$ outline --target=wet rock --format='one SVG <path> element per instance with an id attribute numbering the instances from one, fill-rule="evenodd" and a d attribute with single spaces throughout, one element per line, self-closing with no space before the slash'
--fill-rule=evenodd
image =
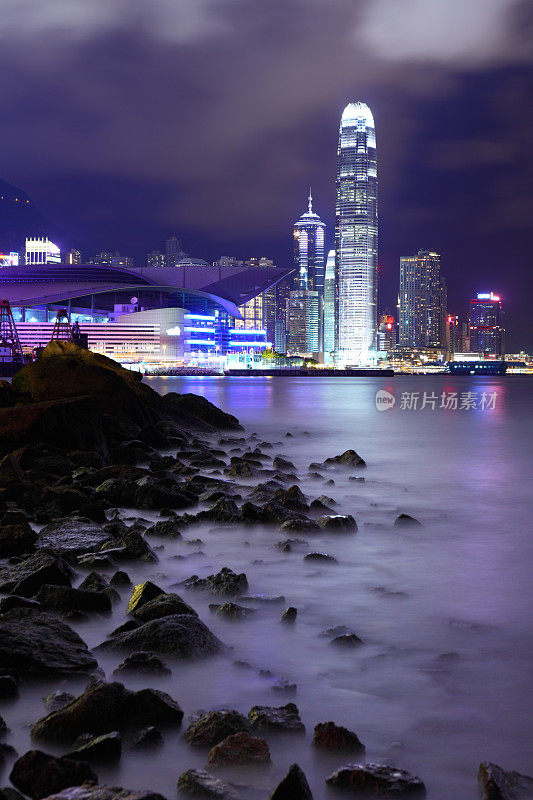
<path id="1" fill-rule="evenodd" d="M 131 618 L 108 634 L 108 637 L 116 636 L 123 633 L 138 629 L 141 625 L 135 620 Z"/>
<path id="2" fill-rule="evenodd" d="M 280 456 L 276 456 L 273 460 L 273 468 L 284 471 L 295 470 L 296 468 L 294 464 L 291 461 L 287 460 Z"/>
<path id="3" fill-rule="evenodd" d="M 0 599 L 0 614 L 4 614 L 14 608 L 25 608 L 42 609 L 41 604 L 30 598 L 21 597 L 17 595 L 11 595 Z"/>
<path id="4" fill-rule="evenodd" d="M 199 512 L 196 516 L 196 520 L 207 520 L 224 524 L 237 524 L 242 521 L 240 510 L 234 501 L 227 497 L 222 498 L 215 502 L 211 509 Z"/>
<path id="5" fill-rule="evenodd" d="M 9 675 L 0 675 L 0 700 L 14 698 L 18 696 L 18 682 L 13 676 Z"/>
<path id="6" fill-rule="evenodd" d="M 83 786 L 70 788 L 50 796 L 47 800 L 166 800 L 163 796 L 157 793 L 150 791 L 143 791 L 129 790 L 114 786 L 93 786 Z"/>
<path id="7" fill-rule="evenodd" d="M 155 598 L 165 594 L 162 589 L 150 581 L 144 581 L 146 582 L 136 585 L 134 588 L 127 607 L 127 613 L 131 614 L 147 603 Z"/>
<path id="8" fill-rule="evenodd" d="M 332 508 L 321 500 L 317 498 L 312 500 L 310 504 L 310 509 L 316 512 L 323 514 L 328 514 L 332 512 Z"/>
<path id="9" fill-rule="evenodd" d="M 357 525 L 353 515 L 325 515 L 318 518 L 317 523 L 325 532 L 351 533 L 357 531 Z"/>
<path id="10" fill-rule="evenodd" d="M 259 737 L 255 737 L 245 732 L 241 732 L 229 736 L 212 748 L 209 754 L 207 762 L 209 766 L 217 766 L 237 764 L 262 764 L 270 762 L 270 754 L 267 742 L 263 739 Z"/>
<path id="11" fill-rule="evenodd" d="M 40 530 L 39 537 L 39 546 L 52 548 L 61 555 L 68 558 L 92 551 L 99 550 L 108 537 L 102 527 L 86 519 L 79 517 L 72 517 L 64 520 L 52 522 Z"/>
<path id="12" fill-rule="evenodd" d="M 173 655 L 180 658 L 197 658 L 218 653 L 224 647 L 219 639 L 196 617 L 190 614 L 168 616 L 145 623 L 133 630 L 127 632 L 117 633 L 98 647 L 104 649 L 123 649 L 133 651 L 145 650 L 163 654 Z"/>
<path id="13" fill-rule="evenodd" d="M 239 597 L 240 600 L 245 601 L 261 603 L 268 604 L 277 604 L 285 602 L 285 596 L 279 595 L 274 596 L 262 594 L 249 594 L 247 595 L 243 595 Z"/>
<path id="14" fill-rule="evenodd" d="M 338 465 L 356 468 L 362 468 L 366 467 L 366 463 L 352 448 L 343 452 L 342 454 L 326 459 L 324 464 L 329 465 Z"/>
<path id="15" fill-rule="evenodd" d="M 150 748 L 160 746 L 164 743 L 163 737 L 160 730 L 154 726 L 146 726 L 135 733 L 131 746 L 134 748 Z"/>
<path id="16" fill-rule="evenodd" d="M 259 470 L 247 461 L 237 457 L 234 457 L 235 459 L 225 471 L 229 475 L 233 477 L 244 478 L 251 478 L 255 477 L 259 474 Z"/>
<path id="17" fill-rule="evenodd" d="M 332 639 L 331 644 L 337 647 L 344 648 L 354 648 L 359 646 L 363 644 L 363 641 L 354 633 L 343 633 L 343 634 L 336 636 Z"/>
<path id="18" fill-rule="evenodd" d="M 109 582 L 111 587 L 125 587 L 131 585 L 131 581 L 128 575 L 125 571 L 119 570 L 114 573 Z"/>
<path id="19" fill-rule="evenodd" d="M 301 734 L 305 734 L 305 727 L 301 721 L 298 708 L 294 703 L 289 703 L 282 707 L 260 706 L 253 706 L 248 713 L 248 718 L 254 730 L 265 731 L 289 732 Z"/>
<path id="20" fill-rule="evenodd" d="M 219 616 L 231 620 L 241 620 L 255 613 L 254 609 L 242 606 L 232 602 L 228 602 L 222 605 L 211 604 L 210 609 L 214 611 Z"/>
<path id="21" fill-rule="evenodd" d="M 307 518 L 301 518 L 293 517 L 283 522 L 280 526 L 280 530 L 288 532 L 295 532 L 313 534 L 320 533 L 321 529 L 316 522 Z"/>
<path id="22" fill-rule="evenodd" d="M 211 775 L 206 770 L 190 769 L 180 775 L 178 781 L 178 790 L 185 795 L 202 798 L 205 800 L 238 800 L 239 796 L 229 784 Z"/>
<path id="23" fill-rule="evenodd" d="M 270 796 L 269 800 L 313 800 L 311 791 L 305 775 L 301 769 L 297 764 L 293 764 L 285 777 Z"/>
<path id="24" fill-rule="evenodd" d="M 297 609 L 294 607 L 288 607 L 282 615 L 280 619 L 281 622 L 289 624 L 295 623 L 297 616 Z"/>
<path id="25" fill-rule="evenodd" d="M 18 759 L 13 766 L 10 775 L 10 779 L 14 786 L 35 800 L 48 797 L 55 792 L 74 786 L 79 786 L 84 783 L 90 783 L 94 784 L 98 782 L 97 776 L 88 764 L 82 761 L 73 761 L 66 758 L 57 758 L 38 750 L 30 750 Z"/>
<path id="26" fill-rule="evenodd" d="M 291 510 L 304 512 L 310 510 L 305 496 L 297 485 L 294 485 L 286 489 L 280 489 L 275 492 L 273 496 L 273 502 L 285 508 L 291 509 Z"/>
<path id="27" fill-rule="evenodd" d="M 328 786 L 348 791 L 354 796 L 361 797 L 408 798 L 426 796 L 426 790 L 422 780 L 406 771 L 387 766 L 369 763 L 361 765 L 349 764 L 334 772 L 325 780 Z"/>
<path id="28" fill-rule="evenodd" d="M 126 657 L 122 663 L 114 670 L 114 674 L 119 674 L 123 672 L 132 672 L 146 674 L 169 674 L 172 672 L 168 667 L 155 653 L 143 651 L 138 651 Z"/>
<path id="29" fill-rule="evenodd" d="M 234 416 L 225 412 L 210 402 L 202 396 L 189 393 L 181 394 L 170 392 L 163 396 L 162 400 L 167 407 L 171 408 L 173 412 L 179 412 L 181 416 L 185 417 L 190 416 L 196 421 L 200 421 L 211 428 L 219 430 L 229 429 L 236 430 L 242 430 L 242 427 Z"/>
<path id="30" fill-rule="evenodd" d="M 112 550 L 105 553 L 91 553 L 78 556 L 77 562 L 80 566 L 87 567 L 108 568 L 112 568 L 116 567 L 116 561 L 114 560 Z M 116 552 L 119 559 L 124 556 L 124 549 Z"/>
<path id="31" fill-rule="evenodd" d="M 297 690 L 297 684 L 289 681 L 285 679 L 278 679 L 272 686 L 272 690 L 279 693 L 290 694 L 296 694 Z"/>
<path id="32" fill-rule="evenodd" d="M 337 563 L 337 559 L 334 557 L 325 553 L 317 552 L 312 552 L 304 556 L 304 561 L 317 561 L 326 562 Z"/>
<path id="33" fill-rule="evenodd" d="M 47 695 L 44 701 L 47 708 L 50 712 L 57 711 L 67 705 L 75 699 L 74 695 L 68 692 L 60 690 L 56 690 Z"/>
<path id="34" fill-rule="evenodd" d="M 133 613 L 134 618 L 139 622 L 144 623 L 156 619 L 171 615 L 182 614 L 190 614 L 194 616 L 198 616 L 196 611 L 178 595 L 173 593 L 164 593 L 151 600 L 137 608 Z"/>
<path id="35" fill-rule="evenodd" d="M 34 552 L 38 536 L 26 521 L 21 521 L 14 524 L 8 524 L 2 523 L 0 530 L 0 558 L 29 554 Z"/>
<path id="36" fill-rule="evenodd" d="M 35 596 L 35 600 L 40 603 L 44 609 L 64 614 L 70 613 L 74 611 L 81 612 L 110 613 L 111 609 L 111 601 L 108 595 L 102 592 L 86 591 L 63 586 L 43 585 L 39 590 Z"/>
<path id="37" fill-rule="evenodd" d="M 236 595 L 240 594 L 248 589 L 248 583 L 246 575 L 243 573 L 237 574 L 227 567 L 223 567 L 218 573 L 202 578 L 196 578 L 185 582 L 186 588 L 207 590 L 215 594 L 226 595 Z"/>
<path id="38" fill-rule="evenodd" d="M 179 539 L 181 538 L 181 533 L 178 525 L 176 521 L 172 519 L 162 520 L 155 523 L 146 529 L 145 535 L 159 537 Z"/>
<path id="39" fill-rule="evenodd" d="M 100 735 L 126 728 L 134 724 L 143 725 L 180 725 L 183 717 L 183 713 L 178 703 L 165 693 L 152 689 L 145 689 L 135 692 L 127 690 L 120 682 L 98 683 L 90 687 L 81 695 L 66 706 L 37 721 L 31 729 L 31 735 L 36 740 L 50 740 L 66 742 L 72 742 L 85 733 L 90 732 L 94 735 Z"/>
<path id="40" fill-rule="evenodd" d="M 11 593 L 27 597 L 32 597 L 42 585 L 49 584 L 64 586 L 70 586 L 74 573 L 65 560 L 50 552 L 40 551 L 24 560 L 0 569 L 0 592 Z"/>
<path id="41" fill-rule="evenodd" d="M 78 738 L 74 744 L 74 748 L 65 758 L 90 762 L 116 761 L 120 759 L 122 751 L 122 739 L 119 731 L 115 731 L 99 736 L 94 736 L 91 734 L 85 734 Z"/>
<path id="42" fill-rule="evenodd" d="M 397 527 L 414 527 L 421 526 L 421 523 L 415 518 L 407 514 L 402 513 L 396 517 L 394 524 Z"/>
<path id="43" fill-rule="evenodd" d="M 323 631 L 320 635 L 325 638 L 327 637 L 331 638 L 340 636 L 344 634 L 348 634 L 352 631 L 344 625 L 336 625 L 329 628 Z"/>
<path id="44" fill-rule="evenodd" d="M 91 672 L 98 664 L 81 638 L 69 626 L 52 614 L 29 608 L 17 608 L 8 612 L 0 618 L 0 660 L 3 670 L 14 675 L 37 675 L 74 672 Z"/>
<path id="45" fill-rule="evenodd" d="M 142 534 L 132 526 L 124 531 L 119 538 L 108 540 L 102 547 L 102 553 L 108 551 L 110 555 L 118 558 L 136 560 L 140 560 L 150 562 L 158 562 L 157 556 Z"/>
<path id="46" fill-rule="evenodd" d="M 478 780 L 483 796 L 483 800 L 528 800 L 533 797 L 533 778 L 516 772 L 504 770 L 496 764 L 484 761 L 480 764 L 478 772 Z"/>
<path id="47" fill-rule="evenodd" d="M 185 740 L 190 744 L 197 747 L 213 747 L 223 741 L 228 737 L 240 733 L 251 733 L 250 722 L 241 714 L 234 710 L 225 709 L 217 711 L 211 711 L 203 714 L 192 722 L 184 734 Z"/>
<path id="48" fill-rule="evenodd" d="M 90 571 L 77 588 L 84 591 L 98 592 L 102 592 L 108 589 L 108 584 L 104 577 L 99 573 L 95 571 Z"/>
<path id="49" fill-rule="evenodd" d="M 313 740 L 313 745 L 319 748 L 331 751 L 340 752 L 344 752 L 365 753 L 365 748 L 355 733 L 342 726 L 338 726 L 331 721 L 320 723 L 315 726 Z"/>

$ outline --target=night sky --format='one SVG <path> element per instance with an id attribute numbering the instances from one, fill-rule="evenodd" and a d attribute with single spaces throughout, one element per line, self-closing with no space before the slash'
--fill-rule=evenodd
<path id="1" fill-rule="evenodd" d="M 2 0 L 0 71 L 0 177 L 24 189 L 47 216 L 79 242 L 87 252 L 115 248 L 143 263 L 147 251 L 161 246 L 166 235 L 175 232 L 190 255 L 211 260 L 221 255 L 268 256 L 284 267 L 292 262 L 292 223 L 304 211 L 310 183 L 317 210 L 327 224 L 328 246 L 333 244 L 335 158 L 340 113 L 348 101 L 364 100 L 372 108 L 376 123 L 380 187 L 380 308 L 395 307 L 400 257 L 425 247 L 439 250 L 449 290 L 449 311 L 464 316 L 471 293 L 490 289 L 502 295 L 507 312 L 508 350 L 533 349 L 531 324 L 533 184 L 533 4 L 519 0 L 44 0 Z"/>

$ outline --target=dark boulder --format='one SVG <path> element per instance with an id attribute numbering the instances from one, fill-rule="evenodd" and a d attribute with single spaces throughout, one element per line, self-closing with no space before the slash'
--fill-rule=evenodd
<path id="1" fill-rule="evenodd" d="M 273 503 L 280 505 L 285 508 L 296 511 L 304 512 L 310 510 L 305 496 L 297 485 L 293 485 L 286 489 L 280 489 L 275 492 L 272 499 Z"/>
<path id="2" fill-rule="evenodd" d="M 129 790 L 116 786 L 88 786 L 75 787 L 67 789 L 51 796 L 46 800 L 166 800 L 163 796 L 150 790 L 146 791 Z"/>
<path id="3" fill-rule="evenodd" d="M 70 586 L 74 572 L 65 561 L 51 552 L 39 551 L 23 561 L 0 569 L 0 592 L 12 593 L 28 597 L 33 596 L 43 584 L 51 584 L 65 586 Z"/>
<path id="4" fill-rule="evenodd" d="M 133 738 L 131 746 L 134 748 L 150 748 L 160 746 L 164 743 L 161 731 L 156 726 L 147 726 L 142 728 L 136 732 Z"/>
<path id="5" fill-rule="evenodd" d="M 0 558 L 23 555 L 34 552 L 38 536 L 26 521 L 10 524 L 2 523 L 0 529 Z"/>
<path id="6" fill-rule="evenodd" d="M 215 612 L 217 616 L 232 620 L 241 620 L 246 618 L 255 613 L 254 609 L 242 606 L 232 602 L 227 602 L 222 605 L 210 605 L 211 610 Z"/>
<path id="7" fill-rule="evenodd" d="M 317 552 L 312 552 L 304 556 L 304 561 L 313 561 L 326 562 L 337 563 L 337 559 L 334 557 L 325 553 Z"/>
<path id="8" fill-rule="evenodd" d="M 190 417 L 195 421 L 201 421 L 207 426 L 218 430 L 231 429 L 238 430 L 242 430 L 242 427 L 234 416 L 223 411 L 211 403 L 204 397 L 190 393 L 180 394 L 170 392 L 163 396 L 163 403 L 174 412 L 181 412 L 184 417 Z"/>
<path id="9" fill-rule="evenodd" d="M 280 619 L 281 622 L 289 624 L 296 622 L 297 616 L 297 609 L 294 607 L 288 607 L 283 613 Z"/>
<path id="10" fill-rule="evenodd" d="M 301 769 L 297 764 L 293 764 L 285 777 L 270 796 L 269 800 L 313 800 L 311 791 L 305 775 Z"/>
<path id="11" fill-rule="evenodd" d="M 294 464 L 291 461 L 287 460 L 280 456 L 275 456 L 273 460 L 273 467 L 278 470 L 286 471 L 295 470 L 296 468 Z"/>
<path id="12" fill-rule="evenodd" d="M 171 518 L 167 520 L 162 520 L 155 523 L 145 530 L 145 535 L 152 536 L 170 538 L 175 538 L 177 539 L 182 538 L 177 522 Z"/>
<path id="13" fill-rule="evenodd" d="M 125 587 L 131 585 L 131 581 L 128 575 L 125 571 L 119 570 L 114 573 L 109 582 L 111 587 Z"/>
<path id="14" fill-rule="evenodd" d="M 146 581 L 136 585 L 133 590 L 127 607 L 127 613 L 133 613 L 139 609 L 139 608 L 155 598 L 166 593 L 159 587 L 150 581 Z"/>
<path id="15" fill-rule="evenodd" d="M 20 608 L 9 611 L 0 618 L 0 668 L 7 673 L 17 675 L 37 675 L 76 672 L 90 672 L 97 666 L 97 662 L 79 635 L 55 615 L 29 608 Z"/>
<path id="16" fill-rule="evenodd" d="M 48 797 L 54 793 L 73 786 L 79 786 L 85 783 L 94 784 L 98 783 L 98 778 L 88 764 L 82 761 L 73 761 L 67 758 L 57 758 L 38 750 L 30 750 L 18 759 L 14 764 L 10 774 L 12 784 L 34 800 L 40 800 Z"/>
<path id="17" fill-rule="evenodd" d="M 324 464 L 329 465 L 338 465 L 356 468 L 362 468 L 366 467 L 366 463 L 352 448 L 343 452 L 342 454 L 326 459 Z"/>
<path id="18" fill-rule="evenodd" d="M 425 786 L 421 779 L 404 770 L 378 764 L 366 763 L 362 765 L 349 764 L 332 773 L 326 780 L 326 784 L 331 787 L 349 792 L 356 797 L 410 798 L 427 796 Z"/>
<path id="19" fill-rule="evenodd" d="M 253 706 L 248 713 L 248 718 L 254 730 L 265 731 L 271 731 L 296 733 L 301 734 L 305 734 L 305 727 L 300 718 L 297 706 L 293 703 L 289 703 L 282 707 L 260 706 Z"/>
<path id="20" fill-rule="evenodd" d="M 101 527 L 90 520 L 79 517 L 69 517 L 71 518 L 53 522 L 42 528 L 39 534 L 39 546 L 52 548 L 61 555 L 68 558 L 100 549 L 109 537 Z"/>
<path id="21" fill-rule="evenodd" d="M 240 733 L 250 734 L 251 730 L 250 722 L 236 710 L 225 710 L 207 712 L 193 721 L 184 733 L 184 738 L 188 743 L 197 747 L 213 747 L 223 741 L 229 736 Z"/>
<path id="22" fill-rule="evenodd" d="M 67 705 L 75 699 L 75 696 L 68 692 L 60 690 L 56 690 L 46 696 L 44 702 L 49 712 L 57 711 Z"/>
<path id="23" fill-rule="evenodd" d="M 211 775 L 206 770 L 190 769 L 180 775 L 178 781 L 178 790 L 184 795 L 202 798 L 205 800 L 239 800 L 239 796 L 229 784 Z"/>
<path id="24" fill-rule="evenodd" d="M 318 518 L 317 523 L 325 532 L 342 533 L 351 533 L 357 531 L 357 525 L 353 515 L 325 515 Z"/>
<path id="25" fill-rule="evenodd" d="M 215 766 L 249 764 L 262 764 L 270 762 L 270 753 L 267 742 L 262 738 L 252 736 L 244 731 L 229 736 L 214 746 L 210 751 L 207 762 L 209 766 Z"/>
<path id="26" fill-rule="evenodd" d="M 122 663 L 114 670 L 114 674 L 118 674 L 126 672 L 140 673 L 145 674 L 168 674 L 172 672 L 165 663 L 154 653 L 143 651 L 138 651 L 126 657 Z"/>
<path id="27" fill-rule="evenodd" d="M 111 601 L 108 595 L 99 591 L 86 591 L 63 586 L 43 585 L 35 596 L 35 600 L 40 603 L 44 609 L 64 614 L 69 614 L 73 612 L 84 612 L 107 613 L 111 612 Z"/>
<path id="28" fill-rule="evenodd" d="M 123 649 L 133 651 L 145 650 L 163 654 L 173 655 L 180 658 L 197 658 L 218 653 L 223 646 L 205 624 L 196 617 L 190 614 L 181 614 L 168 616 L 150 621 L 129 632 L 117 633 L 98 647 L 105 649 Z"/>
<path id="29" fill-rule="evenodd" d="M 120 759 L 122 750 L 122 739 L 119 731 L 114 731 L 97 737 L 90 734 L 84 734 L 77 739 L 74 744 L 74 748 L 65 758 L 90 762 L 116 761 Z"/>
<path id="30" fill-rule="evenodd" d="M 189 580 L 185 585 L 187 588 L 207 590 L 214 594 L 227 595 L 236 595 L 240 594 L 248 589 L 248 583 L 246 575 L 243 573 L 237 574 L 227 567 L 223 567 L 218 573 L 202 578 L 197 578 Z"/>
<path id="31" fill-rule="evenodd" d="M 282 522 L 279 529 L 285 532 L 293 532 L 311 534 L 320 533 L 321 530 L 318 524 L 314 521 L 310 519 L 297 516 L 294 516 Z"/>
<path id="32" fill-rule="evenodd" d="M 343 633 L 335 637 L 331 640 L 331 644 L 337 647 L 344 648 L 353 648 L 358 647 L 363 644 L 363 640 L 362 640 L 354 633 L 350 632 L 348 633 Z"/>
<path id="33" fill-rule="evenodd" d="M 88 732 L 96 736 L 127 728 L 133 725 L 180 725 L 184 714 L 176 701 L 165 693 L 152 689 L 145 689 L 135 692 L 127 690 L 121 683 L 112 683 L 97 683 L 89 688 L 81 695 L 66 706 L 38 720 L 31 729 L 32 737 L 37 740 L 49 740 L 65 742 L 73 742 L 80 736 Z"/>
<path id="34" fill-rule="evenodd" d="M 313 745 L 319 748 L 331 751 L 342 752 L 365 753 L 365 748 L 355 733 L 342 726 L 338 726 L 331 721 L 323 723 L 320 723 L 315 726 L 313 740 Z"/>
<path id="35" fill-rule="evenodd" d="M 478 774 L 478 780 L 483 797 L 483 800 L 530 800 L 533 796 L 533 778 L 513 771 L 507 771 L 495 764 L 490 762 L 482 762 L 479 767 Z"/>
<path id="36" fill-rule="evenodd" d="M 402 513 L 395 518 L 394 526 L 399 527 L 414 527 L 421 526 L 421 523 L 415 518 L 407 514 Z"/>
<path id="37" fill-rule="evenodd" d="M 14 608 L 31 608 L 39 610 L 42 610 L 41 604 L 31 598 L 21 597 L 17 595 L 10 595 L 1 599 L 0 600 L 0 614 L 4 614 Z"/>
<path id="38" fill-rule="evenodd" d="M 133 615 L 136 620 L 142 623 L 167 616 L 179 614 L 190 614 L 194 616 L 198 616 L 196 611 L 178 595 L 173 593 L 164 593 L 134 610 Z"/>

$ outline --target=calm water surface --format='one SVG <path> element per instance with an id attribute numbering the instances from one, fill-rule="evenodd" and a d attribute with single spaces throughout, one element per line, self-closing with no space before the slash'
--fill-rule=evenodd
<path id="1" fill-rule="evenodd" d="M 153 378 L 148 383 L 159 391 L 197 392 L 238 417 L 249 432 L 279 444 L 267 452 L 291 458 L 304 476 L 309 464 L 353 447 L 367 460 L 364 483 L 348 481 L 348 474 L 334 473 L 335 486 L 305 479 L 300 486 L 310 498 L 325 493 L 337 500 L 337 510 L 355 515 L 360 529 L 355 537 L 308 536 L 308 544 L 284 554 L 273 547 L 283 537 L 272 528 L 236 530 L 199 526 L 185 530 L 184 539 L 201 538 L 202 544 L 162 541 L 159 565 L 127 568 L 133 579 L 150 576 L 166 589 L 193 573 L 204 575 L 225 565 L 248 574 L 251 593 L 285 594 L 284 606 L 258 605 L 254 618 L 237 624 L 219 620 L 207 610 L 214 598 L 179 589 L 232 652 L 195 664 L 172 663 L 172 678 L 126 678 L 131 687 L 150 685 L 166 690 L 179 701 L 187 715 L 202 709 L 231 706 L 245 713 L 254 704 L 297 703 L 309 735 L 271 740 L 272 766 L 265 769 L 220 773 L 241 786 L 243 800 L 263 800 L 295 760 L 305 770 L 316 800 L 327 798 L 324 777 L 348 759 L 316 753 L 309 743 L 315 723 L 331 719 L 355 731 L 366 746 L 366 759 L 409 769 L 424 779 L 432 800 L 476 799 L 476 771 L 480 760 L 491 759 L 506 768 L 532 774 L 532 579 L 532 382 L 530 378 L 412 377 L 390 378 Z M 99 768 L 100 779 L 136 788 L 149 788 L 175 799 L 177 777 L 186 768 L 205 765 L 206 753 L 186 746 L 178 734 L 168 734 L 163 750 L 140 756 L 125 749 L 120 768 Z M 495 408 L 486 410 L 401 409 L 401 392 L 448 392 L 497 393 Z M 46 686 L 35 686 L 22 700 L 2 709 L 20 753 L 29 746 L 28 723 L 35 721 Z M 346 625 L 366 643 L 355 651 L 337 651 L 321 633 L 331 625 Z M 75 626 L 92 647 L 123 620 L 119 610 L 111 619 L 86 622 Z M 391 527 L 398 512 L 410 513 L 423 521 L 423 528 L 404 530 Z M 387 389 L 396 396 L 396 407 L 386 412 L 376 411 L 376 390 Z M 302 560 L 311 549 L 333 554 L 339 563 L 313 564 Z M 280 625 L 279 615 L 288 604 L 299 608 L 295 627 Z M 297 684 L 297 695 L 279 694 L 272 687 L 279 677 Z M 109 678 L 122 656 L 107 653 L 98 657 Z M 237 668 L 235 660 L 250 662 L 252 669 Z"/>

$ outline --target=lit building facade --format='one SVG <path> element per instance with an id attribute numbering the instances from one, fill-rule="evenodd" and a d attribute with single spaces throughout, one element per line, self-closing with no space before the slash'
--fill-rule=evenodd
<path id="1" fill-rule="evenodd" d="M 287 314 L 288 326 L 286 352 L 291 355 L 311 355 L 320 351 L 320 316 L 321 298 L 318 291 L 302 290 L 297 290 L 289 293 L 289 297 L 287 301 Z"/>
<path id="2" fill-rule="evenodd" d="M 308 199 L 308 210 L 298 220 L 294 225 L 293 235 L 294 239 L 294 263 L 296 271 L 296 278 L 299 290 L 317 291 L 322 298 L 324 290 L 325 266 L 325 225 L 317 214 L 312 210 L 312 196 L 310 191 Z"/>
<path id="3" fill-rule="evenodd" d="M 380 315 L 377 336 L 377 346 L 378 352 L 385 354 L 391 351 L 397 344 L 397 328 L 394 316 L 387 313 Z"/>
<path id="4" fill-rule="evenodd" d="M 446 347 L 446 285 L 440 274 L 440 257 L 438 253 L 421 249 L 416 255 L 400 258 L 399 323 L 399 342 L 401 346 L 411 348 Z"/>
<path id="5" fill-rule="evenodd" d="M 376 341 L 377 301 L 378 216 L 377 197 L 378 187 L 376 142 L 373 115 L 368 106 L 360 101 L 347 104 L 343 112 L 340 124 L 337 157 L 335 247 L 336 257 L 336 358 L 341 365 L 366 364 L 372 360 Z"/>
<path id="6" fill-rule="evenodd" d="M 333 360 L 335 347 L 335 315 L 336 311 L 335 292 L 335 250 L 330 250 L 327 256 L 325 272 L 324 289 L 323 314 L 323 343 L 324 359 L 327 364 Z"/>
<path id="7" fill-rule="evenodd" d="M 61 263 L 61 253 L 60 248 L 46 237 L 32 237 L 25 240 L 25 265 L 32 265 Z"/>
<path id="8" fill-rule="evenodd" d="M 470 299 L 468 329 L 469 327 L 470 351 L 482 353 L 486 356 L 496 356 L 503 357 L 505 353 L 505 343 L 502 305 L 500 297 L 492 292 L 487 293 L 478 293 L 476 298 Z"/>

